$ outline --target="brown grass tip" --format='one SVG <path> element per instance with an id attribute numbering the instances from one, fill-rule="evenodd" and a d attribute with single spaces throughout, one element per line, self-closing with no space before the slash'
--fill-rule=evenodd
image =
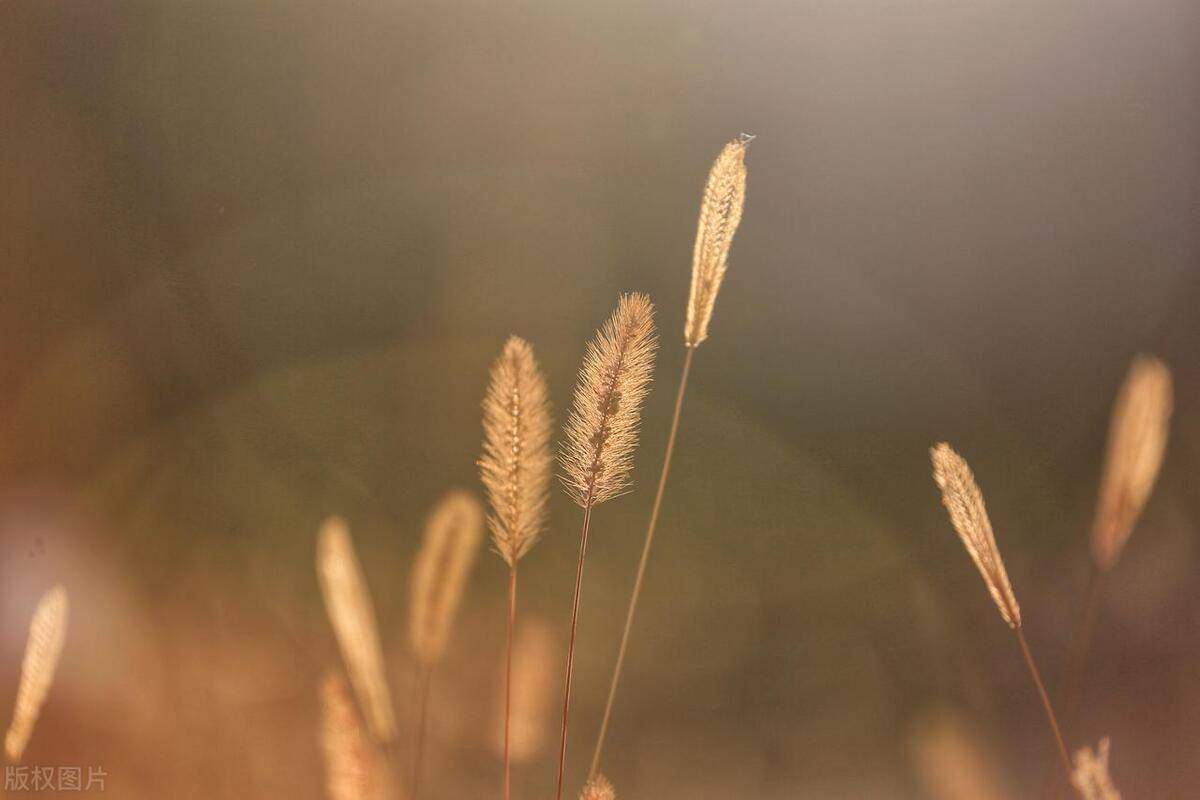
<path id="1" fill-rule="evenodd" d="M 942 493 L 942 498 L 954 528 L 980 573 L 1004 621 L 1014 629 L 1021 627 L 1020 609 L 1015 597 L 996 543 L 981 491 L 966 461 L 946 443 L 939 443 L 930 450 L 934 471 L 933 476 Z"/>

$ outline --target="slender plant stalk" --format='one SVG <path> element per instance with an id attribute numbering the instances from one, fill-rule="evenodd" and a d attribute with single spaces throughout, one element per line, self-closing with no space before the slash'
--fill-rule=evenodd
<path id="1" fill-rule="evenodd" d="M 613 706 L 622 671 L 634 618 L 640 594 L 667 483 L 691 365 L 696 348 L 687 347 L 676 398 L 671 426 L 659 482 L 628 608 L 621 640 L 599 733 L 589 772 L 589 778 L 596 775 L 602 755 Z"/>
<path id="2" fill-rule="evenodd" d="M 420 667 L 415 687 L 416 695 L 415 706 L 418 710 L 415 719 L 415 726 L 413 758 L 410 781 L 411 793 L 414 800 L 420 797 L 421 789 L 421 776 L 426 730 L 426 720 L 434 667 L 430 665 Z"/>
<path id="3" fill-rule="evenodd" d="M 1033 681 L 1037 689 L 1050 725 L 1061 762 L 1068 780 L 1072 777 L 1072 767 L 1054 710 L 1038 670 L 1028 647 L 1022 628 L 1018 626 L 1013 629 L 1023 656 Z"/>
<path id="4" fill-rule="evenodd" d="M 572 606 L 571 628 L 567 657 L 556 798 L 562 800 L 575 646 L 584 566 L 592 510 L 595 506 L 628 490 L 638 436 L 641 408 L 651 380 L 657 339 L 653 322 L 653 307 L 648 297 L 637 293 L 620 297 L 616 310 L 587 346 L 571 412 L 565 430 L 565 440 L 560 454 L 563 484 L 569 496 L 583 509 L 580 549 Z"/>
<path id="5" fill-rule="evenodd" d="M 1063 712 L 1063 724 L 1067 731 L 1074 731 L 1090 643 L 1104 588 L 1107 584 L 1107 571 L 1101 570 L 1093 563 L 1090 572 L 1085 597 L 1084 609 L 1073 633 L 1059 688 L 1059 698 Z M 1041 797 L 1052 797 L 1058 788 L 1057 772 L 1048 768 L 1043 780 Z"/>
<path id="6" fill-rule="evenodd" d="M 513 644 L 516 610 L 517 580 L 517 571 L 515 563 L 510 568 L 508 599 L 508 608 L 506 646 L 506 673 L 505 696 L 503 762 L 504 775 L 503 780 L 503 794 L 504 800 L 510 800 L 510 733 L 513 663 Z"/>
<path id="7" fill-rule="evenodd" d="M 558 765 L 556 799 L 562 800 L 564 783 L 565 762 L 573 671 L 573 664 L 582 582 L 592 507 L 590 501 L 585 508 L 581 532 L 580 547 L 574 591 L 570 632 L 566 663 L 566 673 Z"/>

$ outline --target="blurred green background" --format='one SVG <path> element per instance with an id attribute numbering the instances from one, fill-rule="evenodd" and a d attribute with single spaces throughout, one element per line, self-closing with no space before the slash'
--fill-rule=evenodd
<path id="1" fill-rule="evenodd" d="M 979 731 L 1013 797 L 1032 797 L 1052 750 L 1015 646 L 940 508 L 926 449 L 946 438 L 971 462 L 982 485 L 1036 655 L 1054 685 L 1083 599 L 1089 529 L 1111 401 L 1134 354 L 1157 353 L 1175 370 L 1176 410 L 1162 478 L 1108 588 L 1073 746 L 1112 736 L 1114 777 L 1129 798 L 1187 797 L 1200 780 L 1200 583 L 1197 548 L 1200 452 L 1200 6 L 1189 0 L 1116 1 L 655 3 L 0 3 L 0 708 L 10 709 L 31 608 L 48 584 L 63 580 L 73 600 L 64 664 L 26 758 L 28 764 L 104 764 L 112 797 L 322 797 L 315 687 L 338 659 L 311 569 L 317 526 L 331 512 L 348 517 L 376 600 L 402 720 L 409 718 L 404 627 L 408 570 L 427 510 L 448 487 L 478 488 L 479 409 L 489 364 L 510 332 L 535 343 L 562 420 L 584 343 L 625 290 L 651 293 L 664 339 L 631 494 L 597 511 L 581 620 L 570 785 L 586 770 L 670 418 L 700 189 L 712 158 L 739 131 L 750 131 L 748 203 L 710 333 L 695 362 L 676 460 L 608 750 L 607 769 L 622 798 L 935 798 L 920 766 L 922 722 L 946 708 Z M 481 554 L 432 708 L 428 799 L 499 796 L 494 719 L 506 575 L 498 557 Z M 565 641 L 580 512 L 556 492 L 548 535 L 523 564 L 521 610 Z M 547 796 L 554 778 L 552 742 L 515 773 L 518 797 Z M 548 723 L 553 725 L 559 675 L 551 673 Z"/>

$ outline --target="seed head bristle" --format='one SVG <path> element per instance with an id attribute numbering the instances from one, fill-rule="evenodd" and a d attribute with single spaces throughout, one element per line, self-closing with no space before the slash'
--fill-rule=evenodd
<path id="1" fill-rule="evenodd" d="M 580 800 L 615 800 L 615 791 L 611 783 L 601 774 L 596 774 L 590 778 L 584 787 L 580 795 Z"/>
<path id="2" fill-rule="evenodd" d="M 12 719 L 5 738 L 5 753 L 10 764 L 20 760 L 32 734 L 37 720 L 52 685 L 66 636 L 69 603 L 65 589 L 57 584 L 41 598 L 32 617 L 27 644 L 22 664 Z"/>
<path id="3" fill-rule="evenodd" d="M 1112 781 L 1109 768 L 1110 742 L 1108 738 L 1103 738 L 1094 753 L 1087 748 L 1080 748 L 1075 755 L 1075 765 L 1072 776 L 1072 784 L 1080 794 L 1083 800 L 1120 800 L 1121 796 Z"/>
<path id="4" fill-rule="evenodd" d="M 456 490 L 446 495 L 434 508 L 427 521 L 422 544 L 413 567 L 410 588 L 410 645 L 414 655 L 420 663 L 428 667 L 437 663 L 443 654 L 464 589 L 467 578 L 476 558 L 483 534 L 483 510 L 478 500 L 466 491 Z"/>
<path id="5" fill-rule="evenodd" d="M 396 726 L 391 696 L 388 687 L 376 619 L 367 585 L 346 524 L 341 518 L 331 517 L 323 524 L 318 537 L 316 568 L 328 615 L 338 643 L 348 675 L 372 735 L 385 743 L 395 738 Z"/>
<path id="6" fill-rule="evenodd" d="M 614 313 L 588 344 L 575 391 L 573 407 L 567 421 L 560 460 L 564 472 L 563 483 L 569 495 L 582 507 L 598 504 L 621 494 L 628 489 L 638 437 L 641 408 L 651 380 L 657 341 L 653 319 L 653 306 L 646 294 L 634 293 L 621 297 Z"/>
<path id="7" fill-rule="evenodd" d="M 752 137 L 743 135 L 725 145 L 711 168 L 703 194 L 694 249 L 692 275 L 685 327 L 685 345 L 695 348 L 706 339 L 717 295 L 725 274 L 730 248 L 743 211 L 746 186 L 745 149 Z"/>
<path id="8" fill-rule="evenodd" d="M 1134 361 L 1116 400 L 1110 422 L 1106 456 L 1091 539 L 1093 560 L 1100 570 L 1110 569 L 1119 557 L 1151 493 L 1165 453 L 1173 401 L 1171 372 L 1163 362 L 1155 358 L 1140 357 Z"/>
<path id="9" fill-rule="evenodd" d="M 382 800 L 389 795 L 386 789 L 388 783 L 386 771 L 377 751 L 371 745 L 366 736 L 344 680 L 335 673 L 329 673 L 322 681 L 320 691 L 321 726 L 320 737 L 325 767 L 328 800 Z"/>
<path id="10" fill-rule="evenodd" d="M 1013 629 L 1021 627 L 1020 609 L 1014 594 L 998 549 L 980 490 L 967 463 L 947 443 L 938 443 L 931 451 L 935 481 L 941 490 L 943 501 L 953 526 L 980 573 L 1004 621 Z"/>
<path id="11" fill-rule="evenodd" d="M 550 450 L 551 419 L 546 383 L 530 345 L 519 337 L 511 336 L 493 365 L 483 407 L 484 448 L 478 465 L 491 508 L 488 521 L 495 550 L 511 567 L 534 545 L 544 527 L 552 458 Z"/>

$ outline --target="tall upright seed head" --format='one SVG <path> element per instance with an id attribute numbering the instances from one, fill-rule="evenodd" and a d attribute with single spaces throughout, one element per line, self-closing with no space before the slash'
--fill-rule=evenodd
<path id="1" fill-rule="evenodd" d="M 376 750 L 370 744 L 362 729 L 353 701 L 342 678 L 337 673 L 330 673 L 323 679 L 320 689 L 320 704 L 321 718 L 320 741 L 325 765 L 327 797 L 331 800 L 382 800 L 388 796 L 386 770 Z"/>
<path id="2" fill-rule="evenodd" d="M 551 463 L 550 442 L 551 422 L 546 382 L 538 366 L 531 346 L 519 337 L 511 336 L 491 369 L 490 381 L 483 405 L 484 449 L 479 463 L 482 480 L 492 509 L 488 521 L 496 551 L 511 567 L 535 544 L 545 524 Z"/>
<path id="3" fill-rule="evenodd" d="M 446 495 L 435 507 L 428 519 L 422 544 L 413 567 L 410 588 L 410 645 L 417 660 L 427 667 L 436 664 L 443 654 L 464 589 L 467 578 L 475 560 L 483 534 L 483 510 L 478 500 L 466 491 L 456 490 Z"/>
<path id="4" fill-rule="evenodd" d="M 10 763 L 18 762 L 22 756 L 34 729 L 38 716 L 51 688 L 65 639 L 68 617 L 68 598 L 64 588 L 57 584 L 41 598 L 32 617 L 26 649 L 22 664 L 12 721 L 5 737 L 5 753 Z"/>
<path id="5" fill-rule="evenodd" d="M 602 774 L 596 774 L 588 780 L 581 793 L 579 800 L 615 800 L 615 791 L 611 783 Z"/>
<path id="6" fill-rule="evenodd" d="M 694 249 L 692 276 L 685 328 L 685 342 L 688 347 L 696 347 L 706 339 L 717 295 L 726 271 L 729 251 L 743 211 L 746 185 L 745 148 L 752 138 L 744 135 L 725 145 L 711 168 L 703 194 Z"/>
<path id="7" fill-rule="evenodd" d="M 1115 403 L 1110 423 L 1106 458 L 1092 534 L 1092 555 L 1098 569 L 1107 570 L 1115 563 L 1129 538 L 1151 492 L 1164 457 L 1173 402 L 1171 371 L 1163 362 L 1155 358 L 1139 357 L 1132 365 Z"/>
<path id="8" fill-rule="evenodd" d="M 372 734 L 381 741 L 390 741 L 395 737 L 396 727 L 392 702 L 386 678 L 377 624 L 368 588 L 345 521 L 332 516 L 323 525 L 319 533 L 316 567 L 327 611 L 351 682 Z"/>
<path id="9" fill-rule="evenodd" d="M 996 543 L 981 492 L 967 463 L 947 443 L 938 443 L 931 451 L 935 482 L 939 487 L 952 524 L 980 573 L 1004 621 L 1013 629 L 1021 627 L 1020 609 L 1015 597 Z"/>
<path id="10" fill-rule="evenodd" d="M 634 293 L 621 296 L 616 311 L 588 344 L 575 392 L 573 406 L 565 427 L 565 438 L 560 455 L 564 485 L 569 495 L 583 508 L 598 504 L 621 494 L 628 488 L 638 436 L 641 408 L 651 380 L 657 340 L 653 320 L 653 306 L 647 295 Z"/>

